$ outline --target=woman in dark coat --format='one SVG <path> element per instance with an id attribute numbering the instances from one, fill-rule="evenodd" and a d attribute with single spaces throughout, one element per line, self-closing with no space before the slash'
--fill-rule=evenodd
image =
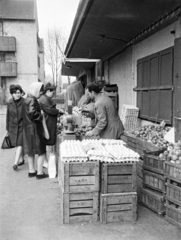
<path id="1" fill-rule="evenodd" d="M 24 153 L 28 155 L 29 172 L 28 175 L 30 177 L 35 177 L 35 175 L 37 179 L 40 179 L 48 177 L 48 175 L 43 173 L 42 169 L 45 158 L 46 150 L 46 145 L 44 135 L 44 131 L 42 122 L 43 116 L 41 112 L 40 106 L 37 100 L 40 96 L 43 91 L 43 83 L 39 82 L 35 82 L 30 85 L 30 87 L 29 94 L 28 94 L 26 99 L 24 99 L 23 108 L 23 147 Z M 37 172 L 35 169 L 34 162 L 35 158 L 35 154 L 38 154 L 37 163 Z"/>
<path id="2" fill-rule="evenodd" d="M 56 140 L 57 122 L 57 115 L 64 112 L 61 109 L 60 111 L 56 108 L 56 104 L 55 103 L 52 99 L 54 95 L 55 91 L 55 86 L 50 83 L 47 83 L 44 88 L 44 95 L 41 95 L 38 101 L 42 110 L 43 110 L 49 135 L 50 136 L 48 140 L 46 138 L 46 145 L 49 146 L 53 146 L 56 144 Z M 53 147 L 48 147 L 47 151 L 49 155 L 49 153 L 54 151 Z M 46 167 L 47 163 L 43 165 Z M 48 156 L 47 157 L 48 159 Z"/>
<path id="3" fill-rule="evenodd" d="M 6 125 L 7 134 L 9 135 L 11 143 L 12 146 L 16 147 L 16 150 L 14 163 L 13 168 L 14 170 L 18 170 L 18 167 L 19 161 L 22 157 L 22 150 L 23 140 L 22 133 L 23 129 L 22 124 L 23 119 L 22 112 L 22 105 L 24 100 L 21 96 L 23 90 L 22 90 L 21 86 L 17 85 L 11 85 L 10 88 L 10 92 L 12 96 L 7 105 Z"/>

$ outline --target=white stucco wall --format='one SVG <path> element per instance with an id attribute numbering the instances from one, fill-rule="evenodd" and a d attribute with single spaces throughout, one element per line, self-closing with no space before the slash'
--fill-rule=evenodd
<path id="1" fill-rule="evenodd" d="M 16 84 L 16 83 L 21 85 L 25 92 L 27 92 L 30 84 L 35 81 L 38 81 L 38 60 L 37 56 L 38 56 L 37 33 L 37 26 L 35 21 L 4 21 L 3 25 L 4 29 L 4 35 L 7 36 L 14 36 L 16 39 L 16 47 L 15 60 L 17 63 L 17 78 L 6 78 L 6 96 L 8 100 L 10 96 L 9 93 L 9 86 L 12 84 Z"/>
<path id="2" fill-rule="evenodd" d="M 114 58 L 109 60 L 109 64 L 105 64 L 104 67 L 105 67 L 104 72 L 109 72 L 109 82 L 112 84 L 117 84 L 119 89 L 119 113 L 121 113 L 122 104 L 129 104 L 136 105 L 136 93 L 132 90 L 137 84 L 137 60 L 139 59 L 155 53 L 163 50 L 172 46 L 174 46 L 174 42 L 175 38 L 181 37 L 181 17 L 180 19 L 161 30 L 155 33 L 137 44 L 130 47 L 124 52 L 120 54 Z M 175 29 L 175 34 L 169 33 Z M 107 68 L 109 67 L 109 71 Z"/>
<path id="3" fill-rule="evenodd" d="M 129 47 L 125 52 L 121 54 L 110 60 L 109 65 L 109 80 L 110 84 L 116 84 L 118 85 L 119 93 L 119 113 L 121 113 L 122 105 L 125 104 L 134 104 L 133 99 L 134 99 L 133 95 L 134 95 L 133 89 L 135 85 L 134 77 L 132 69 L 132 47 Z"/>

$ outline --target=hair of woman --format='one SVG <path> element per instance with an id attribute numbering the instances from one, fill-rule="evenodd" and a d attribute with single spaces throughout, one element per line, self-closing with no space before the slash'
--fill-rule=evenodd
<path id="1" fill-rule="evenodd" d="M 96 93 L 100 93 L 102 89 L 102 86 L 100 84 L 96 83 L 92 83 L 88 85 L 87 86 L 87 90 L 88 88 L 89 92 L 94 91 Z"/>

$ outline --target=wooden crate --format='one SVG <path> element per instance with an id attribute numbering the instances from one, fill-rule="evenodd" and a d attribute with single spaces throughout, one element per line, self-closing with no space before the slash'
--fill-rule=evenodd
<path id="1" fill-rule="evenodd" d="M 143 185 L 154 190 L 159 191 L 165 193 L 166 191 L 166 181 L 164 176 L 159 174 L 154 173 L 149 171 L 143 170 Z"/>
<path id="2" fill-rule="evenodd" d="M 137 147 L 137 145 L 136 141 L 137 141 L 135 136 L 133 135 L 128 134 L 126 135 L 127 137 L 127 146 L 133 150 L 136 151 Z"/>
<path id="3" fill-rule="evenodd" d="M 143 179 L 143 162 L 140 158 L 138 162 L 136 162 L 136 166 L 137 176 L 138 176 Z"/>
<path id="4" fill-rule="evenodd" d="M 177 182 L 180 182 L 181 184 L 181 165 L 176 164 L 166 161 L 165 164 L 165 174 L 167 178 L 174 180 Z"/>
<path id="5" fill-rule="evenodd" d="M 172 202 L 181 206 L 181 183 L 176 182 L 170 179 L 167 179 L 167 185 L 166 196 L 167 200 L 171 201 Z"/>
<path id="6" fill-rule="evenodd" d="M 132 192 L 136 192 L 137 187 L 136 184 L 136 163 L 101 163 L 101 193 L 105 194 L 106 193 L 117 193 Z"/>
<path id="7" fill-rule="evenodd" d="M 168 221 L 177 226 L 180 228 L 181 228 L 181 209 L 176 207 L 178 207 L 178 206 L 169 201 L 166 201 L 166 216 L 165 216 Z"/>
<path id="8" fill-rule="evenodd" d="M 99 192 L 95 192 L 75 193 L 65 193 L 61 192 L 60 197 L 62 218 L 62 222 L 65 224 L 71 223 L 86 222 L 95 222 L 99 220 Z"/>
<path id="9" fill-rule="evenodd" d="M 134 191 L 130 193 L 119 193 L 105 194 L 101 194 L 100 197 L 100 219 L 101 223 L 106 223 L 117 222 L 124 221 L 122 222 L 129 221 L 136 221 L 137 217 L 137 195 Z"/>
<path id="10" fill-rule="evenodd" d="M 159 156 L 160 153 L 163 153 L 164 150 L 156 150 L 158 151 L 148 152 L 145 151 L 143 155 L 143 168 L 152 172 L 159 173 L 157 174 L 161 174 L 163 175 L 165 171 L 165 160 L 160 159 Z"/>
<path id="11" fill-rule="evenodd" d="M 100 189 L 100 166 L 99 162 L 74 162 L 66 163 L 62 162 L 59 158 L 59 169 L 58 173 L 59 177 L 58 176 L 59 183 L 61 188 L 64 193 L 69 193 L 86 192 L 99 191 Z"/>
<path id="12" fill-rule="evenodd" d="M 122 140 L 127 143 L 127 136 L 124 134 L 122 134 L 120 138 Z"/>
<path id="13" fill-rule="evenodd" d="M 152 210 L 160 215 L 164 215 L 165 213 L 165 196 L 162 194 L 153 190 L 148 189 L 144 188 L 140 189 L 140 193 L 141 203 L 145 206 Z"/>
<path id="14" fill-rule="evenodd" d="M 137 147 L 137 151 L 140 155 L 142 157 L 145 151 L 153 152 L 154 151 L 158 151 L 162 149 L 160 149 L 151 143 L 146 141 L 147 140 L 142 139 L 138 137 L 136 139 Z"/>

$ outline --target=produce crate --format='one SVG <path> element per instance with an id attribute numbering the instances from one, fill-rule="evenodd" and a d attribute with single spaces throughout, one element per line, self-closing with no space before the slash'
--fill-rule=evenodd
<path id="1" fill-rule="evenodd" d="M 127 136 L 124 134 L 122 134 L 120 138 L 122 140 L 126 143 L 127 143 Z"/>
<path id="2" fill-rule="evenodd" d="M 159 154 L 162 153 L 163 153 L 164 150 L 156 150 L 158 151 L 148 152 L 145 151 L 143 155 L 143 168 L 152 172 L 153 172 L 163 175 L 165 172 L 165 160 L 159 158 Z"/>
<path id="3" fill-rule="evenodd" d="M 143 160 L 141 159 L 140 158 L 138 162 L 136 162 L 136 166 L 137 176 L 138 176 L 143 179 Z"/>
<path id="4" fill-rule="evenodd" d="M 181 206 L 181 183 L 176 182 L 170 179 L 167 179 L 167 185 L 166 196 L 167 200 L 171 201 L 172 202 Z"/>
<path id="5" fill-rule="evenodd" d="M 95 222 L 99 220 L 99 192 L 94 192 L 74 193 L 65 193 L 61 192 L 60 196 L 61 204 L 62 222 L 65 224 L 71 223 L 86 222 Z"/>
<path id="6" fill-rule="evenodd" d="M 142 139 L 138 137 L 136 139 L 137 147 L 137 151 L 140 155 L 142 157 L 145 152 L 146 151 L 150 151 L 148 152 L 153 151 L 151 152 L 156 151 L 160 150 L 160 149 L 151 143 L 146 141 L 147 140 Z"/>
<path id="7" fill-rule="evenodd" d="M 100 197 L 100 219 L 101 223 L 106 223 L 117 222 L 124 221 L 122 222 L 129 221 L 136 221 L 137 219 L 137 195 L 134 191 L 130 193 L 119 193 L 105 194 L 101 194 Z"/>
<path id="8" fill-rule="evenodd" d="M 164 215 L 165 213 L 165 196 L 162 194 L 153 190 L 148 189 L 144 188 L 140 189 L 140 193 L 141 203 L 145 206 L 152 210 L 160 215 Z"/>
<path id="9" fill-rule="evenodd" d="M 136 151 L 137 147 L 137 145 L 136 141 L 137 141 L 135 136 L 133 135 L 129 135 L 131 134 L 127 135 L 127 146 L 133 150 Z"/>
<path id="10" fill-rule="evenodd" d="M 115 193 L 132 192 L 136 192 L 137 187 L 136 184 L 136 163 L 101 163 L 101 193 Z"/>
<path id="11" fill-rule="evenodd" d="M 143 179 L 138 176 L 137 175 L 136 181 L 137 179 L 137 190 L 138 202 L 141 202 L 141 190 L 143 187 Z"/>
<path id="12" fill-rule="evenodd" d="M 165 164 L 165 174 L 167 178 L 174 180 L 177 182 L 181 183 L 181 165 L 180 165 L 166 161 Z"/>
<path id="13" fill-rule="evenodd" d="M 173 203 L 169 201 L 166 201 L 166 216 L 165 216 L 168 221 L 177 226 L 180 228 L 181 228 L 181 208 L 177 205 L 176 205 Z"/>
<path id="14" fill-rule="evenodd" d="M 165 183 L 166 181 L 164 176 L 159 174 L 154 173 L 149 171 L 143 170 L 143 185 L 147 187 L 163 193 L 166 193 L 166 185 Z"/>
<path id="15" fill-rule="evenodd" d="M 69 193 L 86 192 L 99 191 L 100 189 L 100 179 L 99 181 L 100 175 L 100 166 L 99 162 L 72 162 L 68 163 L 68 162 L 64 163 L 59 158 L 59 174 L 58 172 L 59 178 L 58 176 L 59 183 L 61 188 L 64 193 Z"/>

